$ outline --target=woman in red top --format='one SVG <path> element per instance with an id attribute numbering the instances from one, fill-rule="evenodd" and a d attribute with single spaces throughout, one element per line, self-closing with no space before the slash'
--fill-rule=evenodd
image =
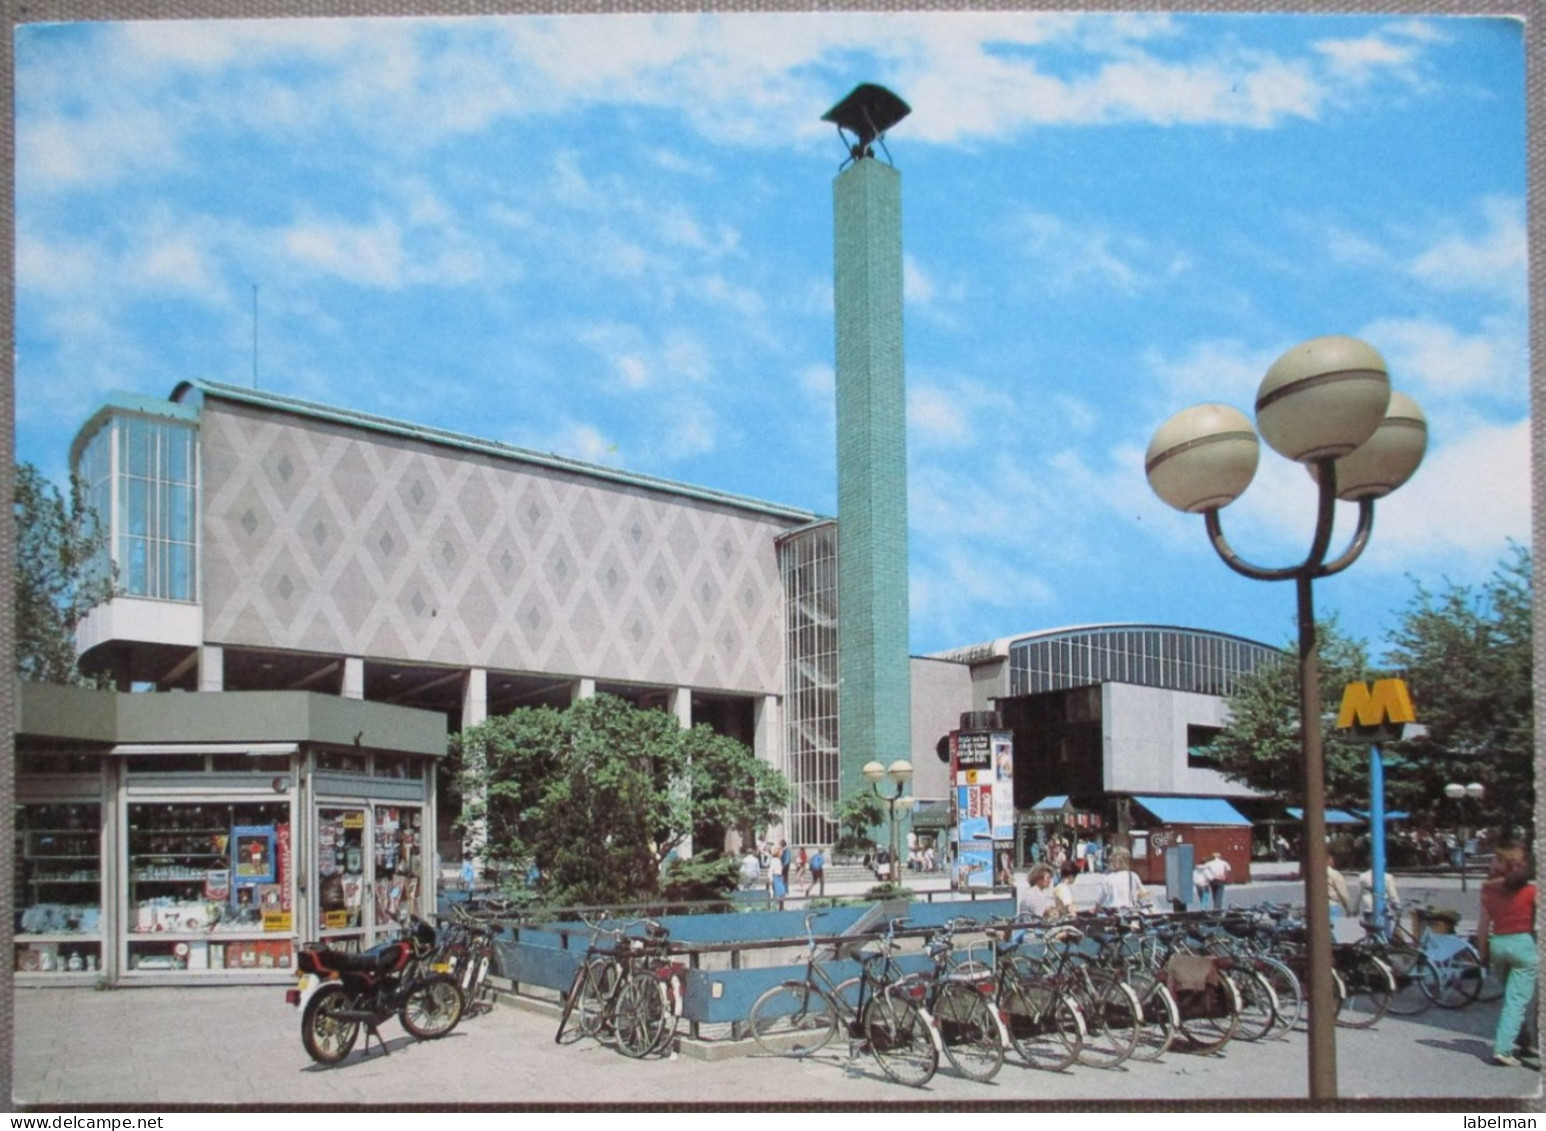
<path id="1" fill-rule="evenodd" d="M 1493 1063 L 1505 1066 L 1521 1066 L 1514 1052 L 1537 985 L 1538 954 L 1534 936 L 1537 885 L 1530 881 L 1530 865 L 1523 849 L 1513 845 L 1498 848 L 1488 878 L 1481 888 L 1481 908 L 1478 923 L 1479 954 L 1484 962 L 1490 961 L 1493 973 L 1504 983 L 1504 999 L 1495 1034 Z"/>

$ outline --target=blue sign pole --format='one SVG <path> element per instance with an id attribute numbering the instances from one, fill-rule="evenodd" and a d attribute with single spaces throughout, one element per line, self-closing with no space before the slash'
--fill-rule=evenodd
<path id="1" fill-rule="evenodd" d="M 1383 936 L 1386 932 L 1386 887 L 1385 883 L 1386 867 L 1386 828 L 1384 798 L 1384 770 L 1381 750 L 1378 744 L 1370 744 L 1371 840 L 1371 877 L 1373 885 L 1373 910 L 1375 927 Z"/>

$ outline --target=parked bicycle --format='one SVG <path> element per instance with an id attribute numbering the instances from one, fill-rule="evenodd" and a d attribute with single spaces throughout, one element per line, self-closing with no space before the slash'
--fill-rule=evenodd
<path id="1" fill-rule="evenodd" d="M 1413 952 L 1418 956 L 1411 960 L 1415 980 L 1425 1000 L 1446 1009 L 1459 1009 L 1478 1001 L 1493 1001 L 1502 996 L 1503 987 L 1483 961 L 1473 941 L 1461 935 L 1435 930 L 1435 924 L 1453 920 L 1429 907 L 1407 902 L 1393 905 L 1387 932 L 1390 947 Z M 1420 925 L 1415 935 L 1403 920 L 1403 912 L 1412 915 Z M 1372 921 L 1365 920 L 1366 931 L 1376 933 Z"/>
<path id="2" fill-rule="evenodd" d="M 464 998 L 464 1017 L 476 1016 L 493 1009 L 493 989 L 488 979 L 495 961 L 495 941 L 500 929 L 480 916 L 469 912 L 460 904 L 454 904 L 448 921 L 441 926 L 439 947 L 430 960 L 431 967 L 438 972 L 449 974 L 457 981 Z"/>
<path id="3" fill-rule="evenodd" d="M 842 1027 L 850 1041 L 850 1056 L 861 1050 L 869 1052 L 886 1075 L 907 1086 L 922 1087 L 934 1077 L 943 1048 L 943 1039 L 927 1007 L 925 985 L 906 980 L 894 960 L 897 931 L 907 920 L 892 919 L 883 935 L 869 940 L 854 954 L 862 967 L 859 979 L 848 982 L 852 989 L 841 988 L 824 966 L 837 955 L 815 937 L 812 923 L 826 913 L 810 912 L 804 919 L 807 942 L 806 969 L 803 979 L 786 981 L 762 994 L 748 1011 L 747 1026 L 758 1047 L 771 1056 L 807 1057 L 823 1049 Z"/>
<path id="4" fill-rule="evenodd" d="M 603 927 L 604 920 L 585 920 L 592 936 L 563 1003 L 554 1042 L 563 1044 L 588 1036 L 614 1045 L 633 1059 L 670 1051 L 682 1009 L 682 983 L 680 969 L 670 959 L 669 930 L 650 918 L 627 921 L 614 928 Z"/>
<path id="5" fill-rule="evenodd" d="M 970 961 L 958 968 L 968 973 L 986 972 L 992 976 L 995 1000 L 1004 1020 L 1012 1047 L 1026 1066 L 1048 1071 L 1065 1071 L 1079 1059 L 1087 1029 L 1078 1001 L 1040 976 L 1032 960 L 1019 953 L 1027 938 L 1027 932 L 1008 919 L 988 924 L 986 934 L 990 947 L 991 962 L 985 967 Z"/>
<path id="6" fill-rule="evenodd" d="M 996 1001 L 995 986 L 991 973 L 955 969 L 953 961 L 955 931 L 981 929 L 981 924 L 975 919 L 954 919 L 931 931 L 924 950 L 934 963 L 933 971 L 909 975 L 903 983 L 918 981 L 927 987 L 925 1003 L 940 1030 L 945 1056 L 958 1073 L 971 1080 L 987 1083 L 997 1075 L 1009 1046 L 1009 1037 Z"/>

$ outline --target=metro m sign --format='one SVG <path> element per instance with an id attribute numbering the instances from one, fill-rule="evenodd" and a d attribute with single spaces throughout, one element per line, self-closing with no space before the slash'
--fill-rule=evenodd
<path id="1" fill-rule="evenodd" d="M 1340 729 L 1352 731 L 1351 738 L 1375 743 L 1398 740 L 1401 736 L 1404 725 L 1415 721 L 1415 714 L 1406 684 L 1402 679 L 1380 679 L 1370 685 L 1358 680 L 1346 685 L 1336 726 Z"/>

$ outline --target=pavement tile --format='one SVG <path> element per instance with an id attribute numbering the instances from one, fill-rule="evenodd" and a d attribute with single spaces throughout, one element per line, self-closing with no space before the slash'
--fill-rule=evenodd
<path id="1" fill-rule="evenodd" d="M 35 1109 L 74 1103 L 211 1106 L 287 1103 L 373 1107 L 404 1103 L 562 1106 L 591 1103 L 712 1105 L 934 1102 L 1098 1100 L 1134 1104 L 1149 1100 L 1297 1100 L 1305 1094 L 1306 1054 L 1304 1034 L 1260 1044 L 1232 1043 L 1217 1057 L 1169 1053 L 1163 1060 L 1104 1071 L 1081 1067 L 1066 1073 L 1046 1075 L 1008 1063 L 993 1083 L 979 1086 L 942 1071 L 927 1088 L 914 1091 L 888 1082 L 869 1058 L 849 1059 L 842 1044 L 804 1062 L 748 1056 L 710 1063 L 688 1056 L 635 1062 L 592 1042 L 556 1046 L 551 1015 L 508 1005 L 468 1021 L 440 1042 L 411 1042 L 392 1021 L 383 1026 L 390 1055 L 355 1053 L 337 1069 L 313 1066 L 301 1046 L 298 1012 L 283 1003 L 281 987 L 197 988 L 141 988 L 103 995 L 76 989 L 29 989 L 16 993 L 16 1102 Z M 1337 1033 L 1340 1092 L 1345 1097 L 1450 1097 L 1472 1101 L 1538 1095 L 1539 1073 L 1487 1064 L 1496 1004 L 1459 1011 L 1430 1010 L 1417 1018 L 1388 1018 L 1372 1030 Z M 83 1053 L 76 1036 L 113 1034 L 118 1056 L 101 1058 Z"/>

